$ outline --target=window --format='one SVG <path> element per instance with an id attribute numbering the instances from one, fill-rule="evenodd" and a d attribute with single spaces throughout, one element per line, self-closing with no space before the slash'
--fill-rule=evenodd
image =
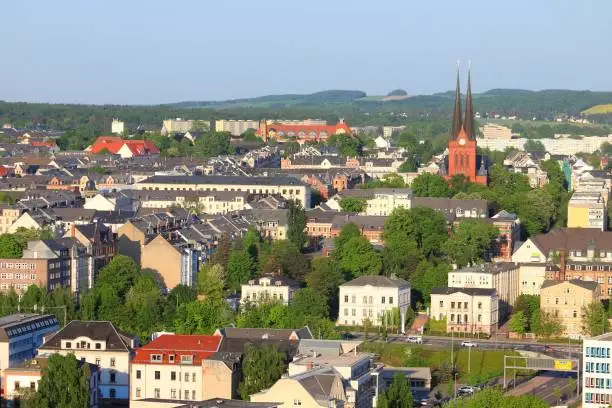
<path id="1" fill-rule="evenodd" d="M 95 364 L 99 366 L 101 362 L 101 359 L 98 357 L 96 357 L 95 360 Z"/>
<path id="2" fill-rule="evenodd" d="M 352 302 L 353 304 L 356 303 L 356 295 L 352 295 Z"/>
<path id="3" fill-rule="evenodd" d="M 184 377 L 184 381 L 187 382 L 189 382 L 189 373 L 185 373 Z"/>
<path id="4" fill-rule="evenodd" d="M 31 390 L 35 390 L 36 384 L 36 382 L 30 382 L 30 388 Z"/>
<path id="5" fill-rule="evenodd" d="M 194 390 L 192 390 L 192 400 L 195 400 L 196 398 L 196 391 Z"/>
<path id="6" fill-rule="evenodd" d="M 187 400 L 189 399 L 189 390 L 185 390 L 184 393 L 184 399 Z"/>
<path id="7" fill-rule="evenodd" d="M 154 378 L 157 380 L 161 379 L 160 378 L 160 371 L 155 371 L 154 374 Z"/>
<path id="8" fill-rule="evenodd" d="M 110 372 L 109 377 L 110 375 L 110 381 L 111 383 L 115 383 L 116 381 L 116 373 L 114 372 Z"/>
<path id="9" fill-rule="evenodd" d="M 296 406 L 301 406 L 301 400 L 295 399 L 294 398 L 294 402 L 293 405 Z"/>
<path id="10" fill-rule="evenodd" d="M 170 395 L 172 399 L 176 399 L 176 389 L 171 389 L 170 394 Z"/>
<path id="11" fill-rule="evenodd" d="M 96 350 L 100 350 L 101 348 L 101 343 L 95 343 L 95 348 Z"/>
<path id="12" fill-rule="evenodd" d="M 451 322 L 454 322 L 455 320 L 455 314 L 451 314 Z M 442 320 L 441 318 L 440 320 Z"/>
<path id="13" fill-rule="evenodd" d="M 191 355 L 181 355 L 181 364 L 192 364 L 193 362 L 193 356 Z"/>
<path id="14" fill-rule="evenodd" d="M 154 362 L 161 362 L 162 360 L 162 355 L 160 354 L 152 354 L 151 357 L 151 361 Z"/>
<path id="15" fill-rule="evenodd" d="M 196 382 L 196 373 L 192 373 L 192 382 Z"/>
<path id="16" fill-rule="evenodd" d="M 72 347 L 72 346 L 71 342 L 66 342 L 65 345 L 66 343 L 66 348 L 69 349 L 73 348 Z"/>
<path id="17" fill-rule="evenodd" d="M 136 370 L 136 379 L 141 379 L 141 370 Z"/>
<path id="18" fill-rule="evenodd" d="M 385 304 L 385 297 L 383 297 L 385 296 L 381 297 L 381 303 L 384 304 Z"/>
<path id="19" fill-rule="evenodd" d="M 451 302 L 451 309 L 454 309 L 455 307 L 455 302 Z"/>
<path id="20" fill-rule="evenodd" d="M 160 398 L 160 390 L 159 388 L 155 388 L 154 391 L 154 397 L 156 398 Z"/>
<path id="21" fill-rule="evenodd" d="M 349 302 L 349 298 L 348 295 L 345 295 L 344 298 L 344 302 L 347 303 Z"/>
<path id="22" fill-rule="evenodd" d="M 356 316 L 356 309 L 352 309 L 352 316 Z"/>
<path id="23" fill-rule="evenodd" d="M 477 317 L 477 321 L 480 322 L 482 321 L 482 315 L 479 314 Z"/>
<path id="24" fill-rule="evenodd" d="M 110 365 L 111 367 L 115 367 L 116 365 L 116 360 L 115 358 L 111 358 L 110 361 Z"/>
<path id="25" fill-rule="evenodd" d="M 114 399 L 115 397 L 116 399 L 116 389 L 112 388 L 110 390 L 110 398 Z"/>
<path id="26" fill-rule="evenodd" d="M 170 377 L 171 381 L 175 381 L 176 379 L 176 373 L 177 372 L 173 371 L 169 374 L 171 374 Z"/>
<path id="27" fill-rule="evenodd" d="M 174 355 L 169 355 L 169 361 L 170 363 L 174 363 Z"/>
<path id="28" fill-rule="evenodd" d="M 482 309 L 482 302 L 478 302 L 478 309 Z"/>
<path id="29" fill-rule="evenodd" d="M 367 296 L 363 296 L 363 303 L 366 304 L 367 304 Z"/>
<path id="30" fill-rule="evenodd" d="M 138 386 L 136 389 L 136 392 L 135 393 L 137 398 L 139 398 L 141 395 L 141 390 Z"/>
<path id="31" fill-rule="evenodd" d="M 393 297 L 389 297 L 389 304 L 393 304 Z"/>
<path id="32" fill-rule="evenodd" d="M 20 383 L 19 381 L 15 381 L 14 385 L 15 384 L 14 388 L 17 389 L 21 388 L 20 387 Z"/>
<path id="33" fill-rule="evenodd" d="M 443 307 L 444 302 L 442 301 L 440 301 L 439 304 L 440 308 L 444 308 Z"/>
<path id="34" fill-rule="evenodd" d="M 467 309 L 468 307 L 468 302 L 464 302 L 464 309 Z"/>

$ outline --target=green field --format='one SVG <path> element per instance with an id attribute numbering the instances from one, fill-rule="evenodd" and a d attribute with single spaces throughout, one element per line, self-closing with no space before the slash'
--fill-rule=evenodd
<path id="1" fill-rule="evenodd" d="M 583 111 L 582 112 L 583 115 L 595 115 L 612 113 L 612 104 L 600 104 L 591 107 Z"/>
<path id="2" fill-rule="evenodd" d="M 432 368 L 432 376 L 436 377 L 447 371 L 451 361 L 451 349 L 438 349 L 424 346 L 395 343 L 369 342 L 361 346 L 361 350 L 378 354 L 380 361 L 386 365 L 398 367 L 405 366 L 427 366 Z M 457 345 L 454 352 L 455 365 L 459 371 L 458 382 L 473 384 L 484 382 L 496 377 L 503 375 L 504 355 L 518 355 L 515 351 L 492 350 L 475 349 L 471 350 L 471 370 L 468 366 L 468 349 L 462 348 Z"/>

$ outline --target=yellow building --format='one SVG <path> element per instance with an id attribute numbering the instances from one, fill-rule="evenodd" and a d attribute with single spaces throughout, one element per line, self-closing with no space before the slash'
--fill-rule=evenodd
<path id="1" fill-rule="evenodd" d="M 582 322 L 583 308 L 594 302 L 600 301 L 598 287 L 598 283 L 593 281 L 574 280 L 562 281 L 545 280 L 543 284 L 540 293 L 540 309 L 544 312 L 559 319 L 563 327 L 563 336 L 574 337 L 580 337 L 583 333 Z"/>
<path id="2" fill-rule="evenodd" d="M 568 203 L 568 228 L 594 228 L 604 231 L 607 226 L 607 209 L 606 202 L 602 196 L 598 193 L 580 192 L 575 192 Z"/>

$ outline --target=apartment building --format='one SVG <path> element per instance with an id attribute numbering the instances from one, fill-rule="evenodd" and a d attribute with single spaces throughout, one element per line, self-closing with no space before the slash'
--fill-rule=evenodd
<path id="1" fill-rule="evenodd" d="M 265 140 L 272 139 L 281 141 L 290 140 L 296 140 L 302 143 L 309 141 L 312 142 L 324 142 L 333 135 L 340 134 L 344 134 L 349 135 L 353 133 L 350 127 L 341 119 L 337 124 L 333 125 L 308 123 L 304 122 L 297 122 L 293 123 L 285 122 L 273 122 L 275 123 L 262 122 L 257 131 L 257 135 Z"/>
<path id="2" fill-rule="evenodd" d="M 448 277 L 448 286 L 455 288 L 482 288 L 495 289 L 499 302 L 499 313 L 502 318 L 510 313 L 515 301 L 519 294 L 519 268 L 517 264 L 510 262 L 501 262 L 497 263 L 489 263 L 467 267 L 449 272 Z"/>
<path id="3" fill-rule="evenodd" d="M 28 360 L 16 366 L 5 369 L 2 374 L 2 383 L 4 394 L 3 396 L 7 407 L 19 407 L 19 401 L 25 394 L 38 391 L 39 383 L 42 377 L 42 372 L 48 365 L 48 360 L 49 356 L 38 356 L 38 357 Z M 97 408 L 99 405 L 99 400 L 100 396 L 98 390 L 99 386 L 98 379 L 98 372 L 99 370 L 97 365 L 81 361 L 76 361 L 80 369 L 84 364 L 88 365 L 90 375 L 88 379 L 89 385 L 89 408 Z"/>
<path id="4" fill-rule="evenodd" d="M 142 248 L 141 267 L 153 269 L 158 273 L 164 287 L 168 292 L 180 284 L 192 287 L 196 284 L 196 279 L 199 268 L 200 251 L 183 242 L 175 242 L 168 239 L 160 234 L 145 244 Z"/>
<path id="5" fill-rule="evenodd" d="M 56 353 L 61 355 L 74 354 L 78 360 L 87 362 L 98 367 L 100 372 L 98 386 L 100 393 L 100 398 L 109 399 L 122 399 L 127 400 L 129 396 L 129 372 L 131 355 L 138 343 L 135 337 L 125 333 L 116 328 L 113 323 L 106 321 L 85 321 L 73 320 L 59 331 L 48 337 L 38 350 L 39 356 Z"/>
<path id="6" fill-rule="evenodd" d="M 246 220 L 258 230 L 263 239 L 282 240 L 287 238 L 288 222 L 288 209 L 265 209 L 255 208 L 250 210 L 245 211 L 242 213 Z"/>
<path id="7" fill-rule="evenodd" d="M 161 133 L 162 135 L 166 135 L 174 133 L 183 133 L 187 132 L 191 130 L 196 120 L 184 120 L 180 118 L 175 119 L 169 119 L 163 120 L 162 124 Z"/>
<path id="8" fill-rule="evenodd" d="M 607 333 L 591 338 L 584 338 L 582 346 L 582 407 L 587 408 L 608 408 L 612 403 L 612 373 L 611 369 L 612 357 L 611 353 L 612 343 L 612 333 Z"/>
<path id="9" fill-rule="evenodd" d="M 581 192 L 575 191 L 569 201 L 567 213 L 567 222 L 568 228 L 593 228 L 603 231 L 607 229 L 607 204 L 605 199 L 597 192 L 592 193 L 588 192 Z"/>
<path id="10" fill-rule="evenodd" d="M 182 401 L 199 401 L 204 399 L 204 390 L 208 385 L 203 382 L 203 362 L 218 352 L 223 337 L 215 336 L 193 335 L 171 335 L 165 334 L 136 350 L 130 367 L 130 401 L 150 399 L 176 400 L 178 404 Z M 229 378 L 219 378 L 219 381 L 232 382 L 231 373 Z M 216 397 L 231 398 L 231 396 L 217 395 Z"/>
<path id="11" fill-rule="evenodd" d="M 277 194 L 282 196 L 286 199 L 291 199 L 299 201 L 304 208 L 310 208 L 310 204 L 311 192 L 309 187 L 295 178 L 278 176 L 268 177 L 226 176 L 152 176 L 134 185 L 134 189 L 141 190 L 195 191 L 234 191 L 245 192 L 253 194 L 263 194 L 270 195 Z"/>
<path id="12" fill-rule="evenodd" d="M 382 276 L 362 276 L 339 286 L 339 309 L 337 325 L 363 325 L 365 320 L 369 321 L 372 325 L 392 325 L 393 313 L 397 310 L 401 332 L 405 332 L 406 313 L 410 304 L 410 285 L 408 281 Z"/>
<path id="13" fill-rule="evenodd" d="M 597 282 L 577 280 L 557 281 L 545 280 L 540 291 L 540 309 L 545 312 L 559 319 L 563 327 L 563 337 L 581 338 L 583 334 L 582 319 L 583 313 L 581 309 L 594 302 L 600 301 L 598 286 Z"/>
<path id="14" fill-rule="evenodd" d="M 496 293 L 495 289 L 485 288 L 462 288 L 444 287 L 442 288 L 434 288 L 431 293 L 430 318 L 437 320 L 446 320 L 447 327 L 446 332 L 480 333 L 491 335 L 497 332 L 499 321 L 499 298 Z"/>
<path id="15" fill-rule="evenodd" d="M 543 283 L 546 279 L 547 264 L 534 262 L 534 263 L 519 263 L 519 294 L 539 295 Z"/>
<path id="16" fill-rule="evenodd" d="M 331 237 L 337 237 L 345 225 L 349 223 L 355 223 L 360 229 L 362 236 L 366 237 L 373 245 L 379 245 L 383 243 L 382 237 L 384 230 L 384 225 L 387 219 L 387 216 L 366 216 L 343 214 L 345 215 L 339 214 L 332 219 L 331 230 Z"/>
<path id="17" fill-rule="evenodd" d="M 485 139 L 511 140 L 512 136 L 512 132 L 511 129 L 505 126 L 492 123 L 485 123 L 481 128 L 481 133 Z"/>
<path id="18" fill-rule="evenodd" d="M 44 337 L 59 330 L 59 323 L 55 315 L 42 315 L 30 313 L 18 313 L 9 315 L 0 318 L 0 370 L 16 366 L 27 360 L 36 356 L 37 350 L 43 343 Z"/>
<path id="19" fill-rule="evenodd" d="M 299 283 L 281 275 L 265 275 L 258 278 L 250 279 L 247 284 L 241 285 L 241 303 L 250 303 L 255 304 L 267 302 L 279 302 L 286 305 L 290 302 L 294 294 L 299 288 Z"/>
<path id="20" fill-rule="evenodd" d="M 233 136 L 240 136 L 249 129 L 256 130 L 259 128 L 259 121 L 251 120 L 215 120 L 215 132 L 229 132 Z"/>
<path id="21" fill-rule="evenodd" d="M 601 148 L 601 145 L 605 142 L 612 143 L 612 136 L 587 136 L 580 138 L 561 137 L 548 139 L 540 139 L 539 141 L 544 145 L 547 152 L 551 154 L 562 155 L 572 155 L 578 153 L 593 153 Z M 503 151 L 508 148 L 512 148 L 520 150 L 524 150 L 524 145 L 529 139 L 525 138 L 503 139 L 495 139 L 477 138 L 477 144 L 479 148 L 499 151 Z"/>

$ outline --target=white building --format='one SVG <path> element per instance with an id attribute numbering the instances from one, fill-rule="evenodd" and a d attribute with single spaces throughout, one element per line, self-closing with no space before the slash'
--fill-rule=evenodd
<path id="1" fill-rule="evenodd" d="M 98 386 L 100 390 L 100 398 L 111 399 L 122 399 L 127 400 L 129 396 L 129 371 L 131 354 L 137 343 L 133 337 L 118 330 L 111 322 L 103 321 L 81 321 L 73 320 L 61 330 L 47 339 L 39 349 L 39 356 L 54 353 L 65 355 L 72 353 L 77 359 L 99 366 L 101 375 Z"/>
<path id="2" fill-rule="evenodd" d="M 111 126 L 111 133 L 119 135 L 123 134 L 125 130 L 124 122 L 117 119 L 113 119 Z"/>
<path id="3" fill-rule="evenodd" d="M 550 139 L 538 139 L 550 154 L 568 155 L 582 152 L 587 153 L 592 153 L 600 149 L 601 145 L 605 142 L 612 143 L 612 134 L 607 136 L 587 136 L 579 138 L 562 137 Z M 524 145 L 529 139 L 524 138 L 510 139 L 494 139 L 478 138 L 477 143 L 479 148 L 492 150 L 503 151 L 510 147 L 515 149 L 524 150 Z"/>
<path id="4" fill-rule="evenodd" d="M 612 403 L 612 374 L 611 369 L 612 357 L 611 353 L 612 345 L 612 333 L 608 333 L 589 339 L 584 339 L 583 343 L 582 392 L 582 408 L 608 408 Z"/>
<path id="5" fill-rule="evenodd" d="M 57 318 L 53 315 L 42 315 L 30 313 L 17 313 L 0 318 L 0 370 L 16 366 L 35 356 L 37 349 L 43 342 L 43 337 L 60 329 Z"/>
<path id="6" fill-rule="evenodd" d="M 283 276 L 266 275 L 259 278 L 249 280 L 247 284 L 243 284 L 241 288 L 241 303 L 251 303 L 255 304 L 263 302 L 280 302 L 286 305 L 290 302 L 294 294 L 299 288 L 299 284 L 296 282 Z"/>
<path id="7" fill-rule="evenodd" d="M 389 319 L 397 308 L 399 314 L 401 333 L 405 332 L 405 323 L 407 310 L 410 305 L 410 284 L 406 280 L 389 278 L 384 276 L 362 276 L 339 286 L 339 313 L 337 325 L 362 325 L 364 320 L 368 320 L 374 325 L 390 325 Z"/>
<path id="8" fill-rule="evenodd" d="M 431 293 L 431 299 L 430 318 L 438 320 L 446 320 L 446 332 L 483 333 L 490 335 L 497 331 L 499 319 L 499 299 L 496 293 L 495 289 L 479 288 L 462 288 L 444 287 L 442 288 L 434 288 Z"/>
<path id="9" fill-rule="evenodd" d="M 259 128 L 259 121 L 251 120 L 215 120 L 215 132 L 229 132 L 233 136 L 240 136 L 249 129 L 256 130 Z"/>

